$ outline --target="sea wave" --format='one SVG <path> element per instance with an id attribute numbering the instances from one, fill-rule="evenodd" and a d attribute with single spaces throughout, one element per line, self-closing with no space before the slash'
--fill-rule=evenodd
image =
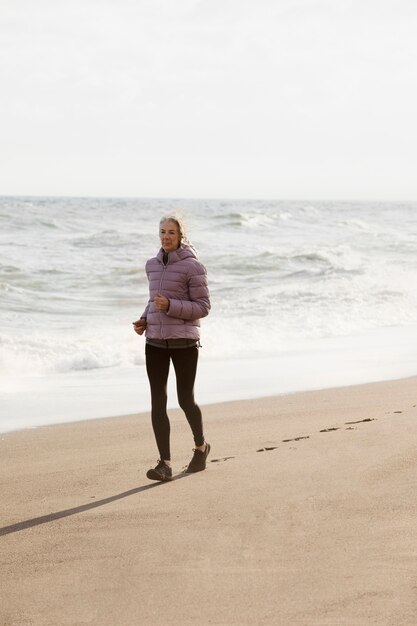
<path id="1" fill-rule="evenodd" d="M 71 243 L 74 247 L 83 248 L 119 248 L 120 246 L 133 245 L 138 245 L 139 238 L 137 233 L 125 233 L 114 230 L 104 230 L 104 231 L 92 233 L 78 238 L 74 238 Z"/>
<path id="2" fill-rule="evenodd" d="M 74 371 L 83 371 L 139 364 L 144 362 L 143 355 L 139 352 L 131 336 L 133 332 L 127 323 L 124 331 L 119 328 L 112 328 L 104 341 L 101 333 L 89 333 L 85 331 L 76 337 L 67 337 L 62 333 L 47 331 L 25 331 L 0 335 L 0 373 L 12 375 L 41 375 L 55 373 L 64 373 Z"/>
<path id="3" fill-rule="evenodd" d="M 276 221 L 281 219 L 285 220 L 291 217 L 291 213 L 283 211 L 271 213 L 265 213 L 261 211 L 232 211 L 213 215 L 215 220 L 230 228 L 254 228 L 254 229 L 266 227 L 273 225 Z"/>
<path id="4" fill-rule="evenodd" d="M 208 271 L 213 310 L 202 324 L 207 359 L 270 354 L 295 344 L 301 338 L 331 337 L 396 325 L 407 325 L 417 318 L 416 246 L 417 242 L 417 211 L 414 205 L 394 205 L 253 201 L 206 201 L 30 198 L 22 199 L 0 198 L 2 264 L 0 268 L 0 288 L 2 303 L 0 318 L 3 340 L 0 345 L 2 370 L 52 372 L 81 371 L 142 362 L 141 341 L 132 341 L 130 323 L 144 310 L 148 297 L 145 261 L 159 249 L 158 220 L 160 214 L 183 205 L 193 240 Z"/>

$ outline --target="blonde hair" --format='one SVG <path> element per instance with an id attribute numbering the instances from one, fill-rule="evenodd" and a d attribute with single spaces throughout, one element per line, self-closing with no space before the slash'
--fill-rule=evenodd
<path id="1" fill-rule="evenodd" d="M 189 243 L 187 232 L 186 224 L 183 216 L 177 213 L 173 213 L 171 214 L 167 214 L 161 217 L 161 218 L 159 223 L 160 227 L 163 222 L 170 221 L 176 224 L 179 232 L 180 246 L 184 243 Z"/>

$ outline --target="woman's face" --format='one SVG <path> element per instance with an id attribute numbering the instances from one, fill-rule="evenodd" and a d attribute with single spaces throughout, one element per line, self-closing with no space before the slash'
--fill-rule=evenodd
<path id="1" fill-rule="evenodd" d="M 180 243 L 180 235 L 178 227 L 176 223 L 170 220 L 168 220 L 161 223 L 159 231 L 161 245 L 165 252 L 170 252 L 175 250 L 179 247 Z"/>

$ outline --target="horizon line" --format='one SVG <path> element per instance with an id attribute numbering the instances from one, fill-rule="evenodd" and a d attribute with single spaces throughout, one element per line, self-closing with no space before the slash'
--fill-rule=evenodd
<path id="1" fill-rule="evenodd" d="M 316 197 L 281 197 L 261 196 L 257 197 L 251 196 L 246 197 L 242 196 L 208 196 L 146 195 L 142 196 L 130 195 L 118 195 L 68 194 L 32 194 L 28 193 L 18 194 L 7 194 L 0 193 L 0 198 L 38 198 L 61 199 L 77 199 L 128 200 L 168 200 L 191 201 L 234 201 L 299 202 L 333 202 L 353 203 L 357 202 L 364 203 L 393 203 L 397 204 L 401 203 L 412 204 L 417 202 L 417 199 L 385 199 L 379 198 L 365 199 L 360 197 L 352 198 L 334 197 L 330 198 Z"/>

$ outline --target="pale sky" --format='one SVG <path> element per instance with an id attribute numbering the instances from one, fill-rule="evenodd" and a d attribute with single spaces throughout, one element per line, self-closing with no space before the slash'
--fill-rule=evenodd
<path id="1" fill-rule="evenodd" d="M 0 102 L 1 120 L 0 195 L 58 195 L 160 197 L 217 197 L 298 199 L 417 200 L 417 3 L 413 0 L 70 0 L 0 0 Z"/>

